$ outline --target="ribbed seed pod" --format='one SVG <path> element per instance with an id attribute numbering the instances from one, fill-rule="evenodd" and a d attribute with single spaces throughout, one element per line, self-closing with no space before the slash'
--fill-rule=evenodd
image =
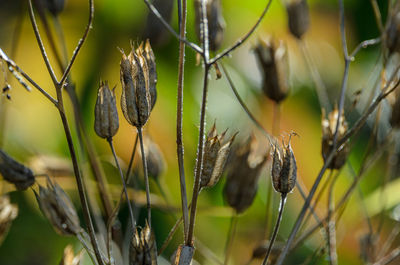
<path id="1" fill-rule="evenodd" d="M 35 192 L 36 199 L 42 212 L 50 222 L 54 228 L 56 232 L 62 235 L 74 235 L 78 234 L 81 230 L 79 219 L 75 208 L 68 195 L 64 191 L 57 183 L 52 183 L 48 178 L 47 184 L 47 188 L 43 187 L 39 185 L 39 193 Z"/>
<path id="2" fill-rule="evenodd" d="M 225 26 L 225 22 L 222 13 L 222 9 L 221 0 L 206 0 L 206 8 L 208 24 L 208 29 L 209 47 L 211 51 L 217 51 L 220 47 L 222 43 L 224 35 Z M 201 13 L 201 0 L 194 0 L 195 10 L 195 28 L 198 39 L 202 42 L 201 23 L 202 16 Z"/>
<path id="3" fill-rule="evenodd" d="M 128 56 L 123 53 L 120 65 L 120 74 L 122 87 L 121 106 L 124 116 L 130 124 L 138 128 L 143 127 L 147 121 L 149 117 L 151 109 L 151 97 L 149 89 L 149 72 L 146 60 L 143 55 L 143 49 L 141 44 L 136 51 L 132 47 L 132 50 Z"/>
<path id="4" fill-rule="evenodd" d="M 4 179 L 8 182 L 13 183 L 18 190 L 24 190 L 33 185 L 35 181 L 34 173 L 27 167 L 18 162 L 11 157 L 0 149 L 0 172 Z"/>
<path id="5" fill-rule="evenodd" d="M 217 132 L 215 122 L 213 126 L 207 136 L 204 152 L 203 167 L 202 171 L 201 176 L 200 188 L 213 187 L 219 180 L 224 170 L 227 159 L 233 142 L 236 134 L 232 136 L 229 140 L 225 141 L 226 131 L 218 135 Z"/>
<path id="6" fill-rule="evenodd" d="M 239 213 L 244 212 L 252 203 L 257 191 L 257 185 L 260 173 L 267 159 L 267 155 L 261 156 L 257 156 L 254 154 L 255 150 L 254 146 L 255 142 L 254 138 L 250 138 L 245 145 L 239 148 L 234 152 L 232 160 L 229 162 L 228 166 L 227 179 L 223 191 L 226 202 Z"/>
<path id="7" fill-rule="evenodd" d="M 288 69 L 289 69 L 288 65 L 287 50 L 285 45 L 281 41 L 278 47 L 275 47 L 274 41 L 271 38 L 267 41 L 260 40 L 254 49 L 256 54 L 256 57 L 258 61 L 262 71 L 263 83 L 263 91 L 266 96 L 277 103 L 279 103 L 286 98 L 289 92 L 288 77 L 289 76 Z"/>
<path id="8" fill-rule="evenodd" d="M 145 46 L 143 54 L 147 64 L 149 75 L 148 73 L 149 83 L 149 90 L 151 101 L 151 109 L 153 109 L 156 102 L 157 96 L 156 83 L 157 85 L 157 77 L 156 66 L 155 57 L 149 41 L 148 38 L 145 43 Z"/>
<path id="9" fill-rule="evenodd" d="M 339 112 L 336 105 L 334 109 L 330 114 L 329 112 L 328 118 L 325 118 L 325 109 L 322 110 L 322 154 L 324 161 L 326 160 L 332 150 L 332 148 L 336 126 L 338 119 Z M 334 169 L 339 169 L 343 166 L 346 161 L 349 151 L 348 141 L 341 146 L 340 146 L 338 151 L 330 164 L 327 168 Z M 337 141 L 339 142 L 343 137 L 347 131 L 348 127 L 347 123 L 344 116 L 344 113 L 342 112 L 339 125 Z"/>
<path id="10" fill-rule="evenodd" d="M 289 29 L 292 35 L 293 35 L 299 39 L 306 33 L 309 27 L 310 22 L 309 15 L 309 10 L 307 2 L 307 0 L 291 0 L 287 3 L 286 7 L 288 15 L 288 23 Z"/>
<path id="11" fill-rule="evenodd" d="M 129 265 L 157 265 L 157 251 L 154 236 L 148 224 L 142 229 L 139 237 L 139 233 L 137 229 L 132 238 L 130 247 L 129 256 Z"/>
<path id="12" fill-rule="evenodd" d="M 17 217 L 18 213 L 18 207 L 15 205 L 10 203 L 9 197 L 6 195 L 2 195 L 4 196 L 0 196 L 0 246 L 6 236 L 11 225 L 13 220 Z"/>
<path id="13" fill-rule="evenodd" d="M 99 89 L 96 103 L 95 108 L 95 121 L 94 125 L 95 131 L 99 137 L 108 139 L 113 137 L 117 133 L 119 126 L 118 112 L 117 110 L 114 89 L 112 91 L 110 90 L 107 82 L 101 82 Z"/>
<path id="14" fill-rule="evenodd" d="M 273 186 L 276 191 L 282 194 L 286 194 L 292 191 L 295 186 L 296 182 L 297 174 L 297 167 L 295 158 L 290 144 L 290 139 L 288 144 L 283 147 L 283 151 L 280 150 L 281 147 L 275 146 L 273 156 L 272 168 L 271 173 Z"/>

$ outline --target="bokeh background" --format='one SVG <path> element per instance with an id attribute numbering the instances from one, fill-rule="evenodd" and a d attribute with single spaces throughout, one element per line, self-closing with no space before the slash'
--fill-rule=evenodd
<path id="1" fill-rule="evenodd" d="M 311 186 L 323 163 L 320 153 L 321 131 L 321 108 L 309 70 L 296 40 L 288 33 L 286 12 L 282 1 L 274 1 L 261 25 L 249 40 L 224 61 L 241 95 L 250 109 L 267 130 L 272 130 L 274 104 L 261 93 L 261 77 L 252 48 L 259 39 L 270 35 L 287 43 L 290 63 L 290 96 L 282 103 L 279 137 L 294 131 L 300 136 L 293 139 L 292 144 L 297 161 L 299 178 L 307 188 Z M 116 86 L 117 99 L 121 93 L 119 74 L 120 48 L 130 51 L 130 42 L 142 42 L 148 11 L 142 0 L 96 0 L 93 28 L 76 61 L 71 73 L 81 104 L 86 128 L 95 146 L 110 183 L 118 185 L 119 178 L 106 142 L 95 135 L 93 128 L 95 99 L 100 80 L 108 80 L 111 87 Z M 53 163 L 66 169 L 57 180 L 79 205 L 70 169 L 68 148 L 57 111 L 38 91 L 28 92 L 8 74 L 12 88 L 9 101 L 3 94 L 0 100 L 0 147 L 20 161 L 32 166 L 37 174 L 45 166 Z M 77 251 L 80 247 L 76 239 L 59 236 L 39 211 L 32 191 L 14 192 L 10 186 L 0 181 L 0 191 L 10 193 L 12 203 L 18 204 L 19 213 L 0 249 L 0 265 L 37 264 L 58 264 L 66 244 L 73 244 Z M 167 167 L 160 178 L 171 205 L 179 207 L 180 199 L 176 153 L 176 97 L 178 50 L 178 41 L 166 32 L 166 40 L 153 47 L 156 57 L 158 73 L 158 100 L 144 131 L 161 147 Z M 371 217 L 374 224 L 378 224 L 378 215 L 384 207 L 382 239 L 392 230 L 397 222 L 390 218 L 390 211 L 400 199 L 397 192 L 387 193 L 383 202 L 379 192 L 385 173 L 388 156 L 384 156 L 361 181 L 360 188 L 352 198 L 337 228 L 339 264 L 361 264 L 359 239 L 368 232 L 366 216 Z M 307 49 L 326 86 L 331 106 L 338 100 L 344 65 L 339 29 L 338 2 L 331 0 L 310 0 L 311 27 L 304 37 Z M 0 0 L 0 47 L 27 73 L 51 94 L 55 93 L 41 56 L 28 16 L 26 1 Z M 240 107 L 225 79 L 216 80 L 214 70 L 211 74 L 207 115 L 207 129 L 216 120 L 218 131 L 229 128 L 229 134 L 239 131 L 237 142 L 244 141 L 252 132 L 261 142 L 266 141 Z M 195 232 L 198 238 L 222 260 L 232 211 L 224 203 L 222 193 L 224 177 L 215 188 L 202 192 Z M 202 87 L 202 67 L 196 65 L 196 55 L 187 47 L 186 58 L 184 102 L 184 128 L 185 161 L 188 191 L 191 192 L 198 134 L 199 111 Z M 380 73 L 375 67 L 379 62 L 380 46 L 361 51 L 351 65 L 345 112 L 350 125 L 354 122 L 364 107 L 363 103 L 369 96 Z M 270 185 L 269 172 L 265 169 L 260 179 L 258 194 L 251 208 L 240 216 L 231 261 L 235 264 L 243 264 L 249 260 L 253 248 L 262 240 L 267 186 Z M 224 17 L 227 24 L 223 47 L 227 47 L 251 27 L 263 10 L 266 1 L 222 0 Z M 345 0 L 346 32 L 350 52 L 361 40 L 378 37 L 379 33 L 370 2 L 363 0 Z M 68 0 L 59 20 L 70 56 L 87 23 L 88 2 L 80 0 Z M 359 168 L 372 126 L 371 122 L 353 142 L 354 148 L 336 186 L 338 196 L 348 187 L 354 177 L 352 171 Z M 114 139 L 117 153 L 126 168 L 135 138 L 135 129 L 128 125 L 120 111 L 120 129 Z M 300 194 L 295 190 L 289 197 L 278 239 L 282 242 L 287 237 L 302 204 Z M 322 233 L 318 232 L 289 258 L 286 264 L 302 264 L 324 243 Z M 172 212 L 155 209 L 153 220 L 159 247 L 174 222 Z M 188 1 L 188 39 L 195 41 L 193 3 Z M 182 231 L 179 231 L 163 256 L 169 257 L 182 240 Z M 57 75 L 60 75 L 41 25 L 39 24 L 46 46 Z M 381 135 L 388 129 L 388 111 L 383 111 Z M 199 252 L 195 257 L 202 264 L 214 264 Z M 386 17 L 387 1 L 378 1 L 384 20 Z M 353 107 L 352 102 L 357 99 L 356 92 L 362 89 L 360 103 Z M 126 226 L 127 210 L 123 207 L 120 218 Z M 324 255 L 311 264 L 328 264 Z M 323 197 L 319 212 L 325 213 L 327 203 Z M 177 29 L 176 4 L 171 24 Z M 90 177 L 87 162 L 82 158 L 86 176 Z M 158 186 L 152 181 L 152 192 L 159 194 Z M 66 104 L 72 125 L 71 104 Z M 394 177 L 389 187 L 399 187 Z M 361 205 L 359 192 L 366 204 Z M 138 215 L 143 223 L 144 213 Z M 5 83 L 2 76 L 0 84 Z"/>

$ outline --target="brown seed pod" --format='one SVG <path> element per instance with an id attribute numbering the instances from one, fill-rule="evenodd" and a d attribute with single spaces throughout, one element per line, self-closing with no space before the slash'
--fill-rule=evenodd
<path id="1" fill-rule="evenodd" d="M 271 173 L 273 186 L 276 191 L 282 194 L 286 194 L 292 191 L 295 186 L 296 182 L 297 174 L 297 167 L 296 162 L 290 143 L 290 138 L 288 144 L 283 146 L 283 152 L 280 147 L 275 145 L 273 156 L 272 168 Z"/>
<path id="2" fill-rule="evenodd" d="M 258 61 L 262 71 L 263 83 L 263 91 L 266 96 L 272 100 L 279 104 L 279 103 L 286 98 L 289 92 L 288 77 L 289 76 L 288 71 L 289 67 L 288 66 L 287 50 L 285 45 L 281 41 L 278 47 L 276 47 L 273 40 L 270 39 L 266 41 L 260 40 L 254 49 L 256 54 L 256 57 Z"/>
<path id="3" fill-rule="evenodd" d="M 309 11 L 308 7 L 307 0 L 291 0 L 287 3 L 286 7 L 288 15 L 288 23 L 289 29 L 292 35 L 299 39 L 306 33 L 309 27 L 310 22 L 309 15 Z"/>
<path id="4" fill-rule="evenodd" d="M 18 213 L 18 207 L 15 205 L 10 203 L 9 196 L 6 195 L 0 196 L 0 246 L 6 236 L 11 225 L 13 220 L 17 217 Z"/>
<path id="5" fill-rule="evenodd" d="M 328 118 L 325 118 L 325 109 L 322 110 L 322 154 L 324 161 L 326 160 L 332 150 L 333 141 L 339 113 L 336 105 L 334 110 L 328 114 Z M 349 151 L 348 141 L 341 146 L 340 146 L 338 151 L 330 164 L 327 168 L 334 169 L 339 169 L 343 166 L 346 161 Z M 338 134 L 337 141 L 341 141 L 347 130 L 348 126 L 343 113 L 342 113 L 338 130 Z"/>
<path id="6" fill-rule="evenodd" d="M 212 51 L 217 51 L 220 47 L 222 43 L 224 35 L 225 26 L 225 22 L 222 13 L 222 9 L 221 0 L 206 0 L 206 8 L 208 24 L 208 34 L 210 49 Z M 195 10 L 195 28 L 198 39 L 202 42 L 201 23 L 202 18 L 201 11 L 201 0 L 194 0 Z"/>
<path id="7" fill-rule="evenodd" d="M 52 183 L 48 178 L 47 184 L 47 188 L 43 187 L 39 185 L 39 193 L 35 192 L 36 199 L 42 212 L 50 222 L 55 230 L 57 232 L 62 235 L 74 235 L 78 234 L 81 230 L 79 219 L 75 208 L 68 195 L 64 191 L 57 183 Z"/>
<path id="8" fill-rule="evenodd" d="M 149 74 L 148 73 L 149 81 L 149 90 L 151 101 L 151 109 L 153 109 L 157 98 L 157 89 L 156 91 L 157 77 L 156 66 L 155 57 L 149 41 L 148 38 L 145 43 L 145 47 L 144 50 L 143 55 L 146 60 L 147 65 Z"/>
<path id="9" fill-rule="evenodd" d="M 217 132 L 215 122 L 213 126 L 207 136 L 204 152 L 203 169 L 202 168 L 200 187 L 201 188 L 209 187 L 210 188 L 214 186 L 219 180 L 224 170 L 225 166 L 230 150 L 236 134 L 232 136 L 229 140 L 225 141 L 226 131 L 218 135 Z"/>
<path id="10" fill-rule="evenodd" d="M 154 12 L 149 11 L 145 27 L 143 34 L 143 39 L 149 39 L 153 45 L 160 46 L 166 43 L 170 34 L 168 30 L 165 30 L 165 27 L 160 21 L 153 13 Z M 170 23 L 172 19 L 173 12 L 175 0 L 153 0 L 152 3 L 154 5 L 166 22 Z"/>
<path id="11" fill-rule="evenodd" d="M 23 165 L 15 160 L 3 151 L 0 148 L 0 172 L 4 179 L 8 182 L 13 183 L 18 190 L 24 190 L 33 185 L 35 181 L 34 175 L 31 169 Z"/>
<path id="12" fill-rule="evenodd" d="M 99 87 L 97 99 L 95 107 L 95 121 L 94 126 L 96 134 L 100 137 L 108 139 L 113 137 L 117 133 L 119 126 L 118 112 L 117 110 L 114 89 L 110 91 L 107 81 L 105 82 L 101 82 Z"/>
<path id="13" fill-rule="evenodd" d="M 157 265 L 157 251 L 154 236 L 148 224 L 141 230 L 140 237 L 137 229 L 132 237 L 129 253 L 129 265 Z"/>
<path id="14" fill-rule="evenodd" d="M 226 202 L 239 213 L 244 212 L 252 203 L 256 194 L 259 176 L 267 158 L 267 154 L 262 156 L 254 154 L 256 149 L 256 144 L 254 137 L 248 139 L 246 144 L 241 147 L 236 149 L 231 160 L 228 165 L 227 179 L 223 191 Z"/>
<path id="15" fill-rule="evenodd" d="M 163 155 L 158 145 L 149 137 L 144 137 L 144 153 L 146 154 L 146 158 L 148 171 L 149 176 L 153 178 L 157 181 L 165 169 L 165 160 Z M 142 156 L 141 152 L 139 155 Z"/>
<path id="16" fill-rule="evenodd" d="M 47 8 L 52 15 L 56 16 L 63 11 L 65 4 L 65 0 L 46 0 L 46 4 Z"/>

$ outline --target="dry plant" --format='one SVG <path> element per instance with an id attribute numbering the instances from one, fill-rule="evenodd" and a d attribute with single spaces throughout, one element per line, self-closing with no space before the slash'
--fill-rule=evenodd
<path id="1" fill-rule="evenodd" d="M 195 24 L 199 44 L 187 39 L 186 32 L 188 4 L 186 0 L 177 0 L 179 31 L 175 30 L 170 23 L 173 1 L 143 0 L 150 12 L 145 33 L 150 39 L 131 41 L 131 51 L 126 55 L 121 48 L 120 75 L 122 94 L 120 101 L 123 117 L 136 129 L 137 135 L 127 170 L 123 167 L 114 147 L 113 138 L 118 132 L 120 115 L 117 109 L 118 100 L 107 81 L 100 81 L 94 113 L 96 134 L 108 142 L 121 182 L 117 197 L 109 184 L 91 139 L 86 131 L 77 94 L 70 73 L 93 26 L 95 0 L 88 0 L 88 23 L 70 58 L 57 51 L 56 42 L 65 47 L 65 42 L 56 38 L 48 25 L 56 21 L 65 4 L 63 0 L 43 1 L 28 1 L 28 10 L 32 27 L 55 92 L 55 97 L 49 91 L 49 85 L 40 85 L 27 73 L 0 47 L 0 61 L 5 75 L 3 93 L 9 98 L 11 86 L 7 80 L 11 74 L 27 91 L 38 90 L 58 112 L 65 133 L 84 222 L 83 228 L 74 205 L 50 171 L 35 172 L 0 149 L 0 172 L 4 180 L 15 185 L 17 190 L 32 189 L 44 215 L 59 234 L 74 236 L 79 240 L 93 264 L 102 265 L 121 264 L 155 264 L 159 263 L 184 264 L 195 264 L 197 250 L 211 263 L 223 264 L 236 263 L 232 258 L 238 219 L 252 204 L 257 193 L 260 174 L 268 168 L 271 177 L 266 199 L 264 240 L 255 247 L 248 264 L 256 260 L 265 264 L 290 264 L 287 257 L 317 231 L 322 231 L 323 239 L 304 264 L 315 264 L 320 257 L 326 255 L 331 265 L 338 264 L 340 257 L 337 251 L 337 228 L 347 204 L 371 166 L 387 152 L 393 152 L 397 139 L 395 133 L 400 124 L 398 87 L 400 64 L 393 59 L 400 51 L 400 1 L 388 1 L 389 12 L 384 23 L 376 0 L 371 0 L 380 34 L 378 38 L 362 41 L 350 53 L 346 37 L 344 0 L 339 0 L 340 27 L 344 65 L 339 97 L 330 102 L 325 86 L 304 39 L 310 25 L 309 8 L 306 0 L 283 1 L 287 10 L 289 30 L 303 54 L 316 88 L 322 112 L 322 134 L 321 151 L 324 163 L 308 191 L 298 179 L 294 142 L 303 140 L 291 131 L 287 141 L 275 137 L 282 133 L 280 129 L 281 104 L 289 95 L 289 77 L 288 48 L 284 42 L 261 36 L 254 50 L 262 77 L 262 91 L 274 105 L 274 116 L 271 134 L 262 124 L 240 96 L 237 87 L 226 66 L 234 52 L 253 36 L 270 8 L 272 0 L 265 1 L 265 7 L 251 28 L 235 41 L 221 50 L 225 27 L 222 0 L 194 0 Z M 151 211 L 156 207 L 173 208 L 159 176 L 165 165 L 157 146 L 143 130 L 149 120 L 157 99 L 157 53 L 152 50 L 151 42 L 163 41 L 167 32 L 179 40 L 177 74 L 176 142 L 181 202 L 179 214 L 171 211 L 176 221 L 165 241 L 154 234 L 155 221 Z M 237 133 L 226 130 L 219 134 L 216 124 L 206 133 L 206 114 L 210 77 L 214 68 L 219 82 L 226 80 L 237 100 L 257 129 L 266 138 L 266 145 L 252 137 L 238 141 Z M 223 261 L 195 236 L 199 197 L 203 189 L 212 189 L 227 171 L 223 195 L 227 205 L 232 208 L 231 223 L 227 236 Z M 193 178 L 193 187 L 188 192 L 186 182 L 191 176 L 185 167 L 184 158 L 183 131 L 185 55 L 187 47 L 196 53 L 203 72 L 197 148 Z M 380 45 L 379 58 L 375 69 L 378 79 L 370 100 L 354 122 L 347 122 L 345 112 L 350 66 L 360 50 L 373 45 Z M 364 263 L 380 265 L 388 264 L 400 256 L 400 247 L 391 246 L 400 231 L 398 224 L 386 239 L 382 237 L 380 228 L 370 230 L 361 243 Z M 353 140 L 371 117 L 373 121 L 368 144 L 352 183 L 340 198 L 336 199 L 335 184 L 354 147 Z M 290 200 L 293 190 L 300 193 L 303 199 L 299 212 L 288 235 L 278 238 L 280 225 L 284 217 L 285 202 Z M 4 238 L 18 211 L 5 194 L 0 199 L 0 241 Z M 84 174 L 83 164 L 78 158 L 78 152 L 87 155 L 102 210 L 101 216 L 95 213 L 97 201 L 88 190 L 88 180 Z M 127 185 L 138 176 L 139 168 L 132 162 L 139 147 L 145 186 L 145 201 L 139 201 L 139 188 Z M 377 133 L 380 129 L 382 103 L 387 100 L 392 102 L 391 128 L 385 132 L 383 139 L 378 139 Z M 36 20 L 37 15 L 42 22 L 56 63 L 63 75 L 57 76 L 49 59 Z M 163 253 L 181 224 L 183 224 L 183 239 L 172 257 L 163 257 Z M 68 245 L 60 264 L 79 264 L 83 253 L 75 254 Z M 125 199 L 129 213 L 129 228 L 124 232 L 119 224 L 119 211 Z M 137 209 L 146 206 L 147 214 L 145 222 L 138 223 Z M 278 212 L 274 212 L 273 189 L 280 194 L 281 200 Z M 328 197 L 325 214 L 316 210 L 323 195 Z M 150 178 L 155 179 L 161 194 L 162 200 L 150 188 Z M 67 117 L 65 94 L 70 98 L 73 117 Z M 71 120 L 75 123 L 77 141 L 72 137 Z M 38 178 L 45 176 L 46 188 L 38 183 Z M 129 242 L 122 240 L 124 234 L 128 234 Z M 48 12 L 55 20 L 46 20 Z M 387 174 L 394 174 L 390 167 Z"/>

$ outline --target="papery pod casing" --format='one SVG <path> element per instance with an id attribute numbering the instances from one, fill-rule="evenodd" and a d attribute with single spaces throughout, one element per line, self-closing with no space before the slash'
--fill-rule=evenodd
<path id="1" fill-rule="evenodd" d="M 148 224 L 146 222 L 146 226 L 140 231 L 140 236 L 138 230 L 136 230 L 131 240 L 130 248 L 129 253 L 129 265 L 157 265 L 157 254 L 156 243 L 152 232 Z"/>
<path id="2" fill-rule="evenodd" d="M 299 39 L 306 33 L 309 27 L 310 21 L 309 14 L 309 10 L 307 2 L 307 0 L 289 0 L 289 1 L 286 5 L 286 7 L 288 15 L 288 23 L 289 29 L 292 35 L 293 35 Z"/>
<path id="3" fill-rule="evenodd" d="M 25 190 L 31 186 L 35 183 L 35 178 L 33 173 L 31 169 L 23 165 L 15 160 L 7 154 L 2 150 L 0 148 L 0 173 L 7 182 L 13 183 L 18 190 Z"/>
<path id="4" fill-rule="evenodd" d="M 283 147 L 283 151 L 280 150 L 279 147 L 275 146 L 273 156 L 272 169 L 271 173 L 273 186 L 276 191 L 282 194 L 286 194 L 292 191 L 295 186 L 296 182 L 297 174 L 297 167 L 295 158 L 290 144 L 290 139 L 288 144 Z"/>
<path id="5" fill-rule="evenodd" d="M 18 213 L 18 209 L 17 205 L 11 204 L 9 198 L 9 196 L 6 195 L 0 196 L 0 246 L 1 244 L 5 238 L 11 225 L 13 220 L 17 217 Z"/>
<path id="6" fill-rule="evenodd" d="M 149 40 L 147 39 L 145 43 L 145 47 L 143 53 L 145 59 L 148 67 L 148 72 L 149 72 L 148 76 L 149 80 L 149 90 L 151 101 L 151 109 L 153 109 L 156 102 L 157 96 L 157 92 L 156 88 L 157 82 L 157 74 L 156 67 L 155 56 L 150 44 Z"/>
<path id="7" fill-rule="evenodd" d="M 98 136 L 102 138 L 108 139 L 113 137 L 117 133 L 119 126 L 118 111 L 117 111 L 115 95 L 114 90 L 110 90 L 107 82 L 101 82 L 99 89 L 96 103 L 95 108 L 95 121 L 94 125 L 95 131 Z"/>

